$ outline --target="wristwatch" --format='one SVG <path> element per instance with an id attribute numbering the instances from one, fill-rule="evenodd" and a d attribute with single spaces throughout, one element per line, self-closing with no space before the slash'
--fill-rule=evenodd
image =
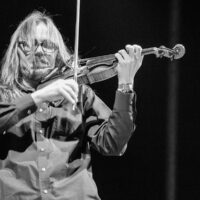
<path id="1" fill-rule="evenodd" d="M 133 91 L 133 84 L 132 83 L 129 83 L 125 84 L 119 84 L 118 87 L 117 91 L 119 91 L 123 93 L 132 93 Z"/>

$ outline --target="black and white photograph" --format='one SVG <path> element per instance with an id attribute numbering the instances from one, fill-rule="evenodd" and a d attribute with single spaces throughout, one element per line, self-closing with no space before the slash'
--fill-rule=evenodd
<path id="1" fill-rule="evenodd" d="M 0 67 L 0 200 L 200 200 L 200 111 L 199 107 L 200 97 L 200 40 L 199 9 L 198 2 L 178 0 L 161 1 L 155 0 L 51 0 L 2 0 L 0 10 L 0 58 L 1 62 Z"/>

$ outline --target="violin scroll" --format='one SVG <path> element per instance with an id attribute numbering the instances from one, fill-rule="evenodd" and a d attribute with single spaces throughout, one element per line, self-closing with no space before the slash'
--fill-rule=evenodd
<path id="1" fill-rule="evenodd" d="M 185 47 L 181 44 L 177 44 L 171 49 L 167 48 L 164 46 L 160 46 L 159 48 L 155 49 L 155 54 L 156 56 L 161 58 L 164 57 L 170 58 L 171 60 L 178 59 L 182 58 L 184 56 L 185 52 Z"/>

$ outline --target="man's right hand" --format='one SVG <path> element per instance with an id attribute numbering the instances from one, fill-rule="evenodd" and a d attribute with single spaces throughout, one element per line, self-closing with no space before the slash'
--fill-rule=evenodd
<path id="1" fill-rule="evenodd" d="M 60 79 L 48 85 L 43 88 L 36 91 L 31 94 L 31 95 L 33 99 L 36 104 L 39 104 L 46 101 L 53 101 L 59 97 L 64 97 L 66 101 L 72 104 L 72 105 L 76 104 L 77 100 L 78 92 L 78 85 L 73 79 L 69 79 L 63 80 L 64 79 Z"/>

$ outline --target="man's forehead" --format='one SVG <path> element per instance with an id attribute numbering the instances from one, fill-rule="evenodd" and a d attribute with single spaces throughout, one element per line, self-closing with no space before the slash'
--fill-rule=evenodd
<path id="1" fill-rule="evenodd" d="M 49 39 L 50 36 L 48 28 L 44 23 L 39 23 L 36 27 L 34 32 L 34 36 L 35 38 L 39 38 L 40 40 L 40 38 Z"/>
<path id="2" fill-rule="evenodd" d="M 30 31 L 24 30 L 23 29 L 19 36 L 19 41 L 25 41 L 29 43 L 32 43 L 36 41 L 40 42 L 45 41 L 49 41 L 57 44 L 57 39 L 56 32 L 55 34 L 51 27 L 47 25 L 43 22 L 40 22 L 35 24 L 28 30 Z"/>

